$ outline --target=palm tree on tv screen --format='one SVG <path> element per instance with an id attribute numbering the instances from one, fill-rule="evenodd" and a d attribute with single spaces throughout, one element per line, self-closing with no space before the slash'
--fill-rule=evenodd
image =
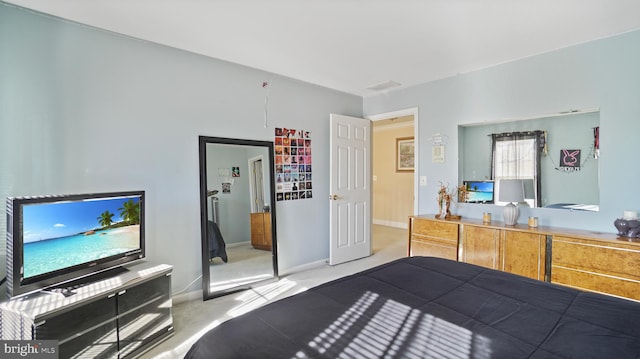
<path id="1" fill-rule="evenodd" d="M 131 224 L 135 224 L 139 223 L 140 209 L 140 205 L 131 199 L 123 203 L 123 207 L 119 208 L 121 217 L 123 218 L 123 220 L 128 222 Z"/>
<path id="2" fill-rule="evenodd" d="M 112 218 L 115 215 L 107 210 L 105 212 L 101 213 L 99 217 L 97 217 L 97 219 L 102 227 L 107 227 L 111 225 L 113 223 Z"/>

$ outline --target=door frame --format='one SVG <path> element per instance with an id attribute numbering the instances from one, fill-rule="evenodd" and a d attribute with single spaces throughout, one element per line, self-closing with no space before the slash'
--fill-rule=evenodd
<path id="1" fill-rule="evenodd" d="M 406 109 L 382 113 L 367 116 L 363 117 L 372 121 L 376 121 L 388 119 L 396 117 L 410 116 L 412 115 L 414 119 L 414 146 L 415 147 L 414 158 L 414 215 L 419 214 L 419 177 L 420 173 L 419 168 L 419 138 L 419 122 L 418 117 L 419 113 L 418 106 Z"/>
<path id="2" fill-rule="evenodd" d="M 262 186 L 263 200 L 264 198 L 265 189 L 264 170 L 264 157 L 261 155 L 259 155 L 248 159 L 249 174 L 250 188 L 251 208 L 252 212 L 259 212 L 263 211 L 263 207 L 264 203 L 260 204 L 255 202 L 256 198 L 255 199 L 256 194 L 255 189 L 258 185 L 255 180 L 255 175 L 252 171 L 256 168 L 256 162 L 260 161 L 262 168 L 262 183 L 258 184 Z"/>

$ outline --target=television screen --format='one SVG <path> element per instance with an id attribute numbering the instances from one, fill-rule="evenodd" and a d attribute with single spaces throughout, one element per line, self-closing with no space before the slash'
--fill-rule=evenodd
<path id="1" fill-rule="evenodd" d="M 465 202 L 470 203 L 494 203 L 494 181 L 485 180 L 487 181 L 464 181 L 464 184 L 467 190 L 467 197 Z"/>
<path id="2" fill-rule="evenodd" d="M 8 199 L 7 211 L 9 227 L 7 232 L 8 262 L 8 285 L 9 295 L 13 296 L 64 282 L 144 257 L 144 191 L 95 194 L 12 198 Z"/>

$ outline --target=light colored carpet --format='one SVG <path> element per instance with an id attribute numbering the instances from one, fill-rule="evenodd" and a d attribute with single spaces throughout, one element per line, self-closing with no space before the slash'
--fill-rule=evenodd
<path id="1" fill-rule="evenodd" d="M 182 358 L 197 339 L 210 329 L 229 319 L 235 317 L 273 301 L 287 297 L 323 283 L 351 274 L 403 257 L 407 256 L 408 231 L 404 229 L 373 225 L 372 232 L 373 256 L 334 266 L 324 265 L 312 269 L 283 276 L 276 282 L 263 285 L 259 287 L 225 296 L 207 301 L 196 300 L 177 304 L 173 308 L 175 334 L 145 354 L 140 358 L 168 359 Z"/>
<path id="2" fill-rule="evenodd" d="M 269 251 L 254 249 L 248 241 L 240 245 L 234 246 L 227 246 L 226 251 L 228 259 L 226 263 L 217 257 L 210 262 L 211 292 L 220 291 L 232 287 L 273 277 L 272 253 Z"/>

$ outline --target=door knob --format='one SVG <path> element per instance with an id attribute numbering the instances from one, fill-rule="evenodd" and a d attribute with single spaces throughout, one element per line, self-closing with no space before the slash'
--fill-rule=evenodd
<path id="1" fill-rule="evenodd" d="M 334 194 L 332 195 L 330 195 L 329 198 L 331 200 L 338 200 L 340 197 L 338 195 Z"/>

